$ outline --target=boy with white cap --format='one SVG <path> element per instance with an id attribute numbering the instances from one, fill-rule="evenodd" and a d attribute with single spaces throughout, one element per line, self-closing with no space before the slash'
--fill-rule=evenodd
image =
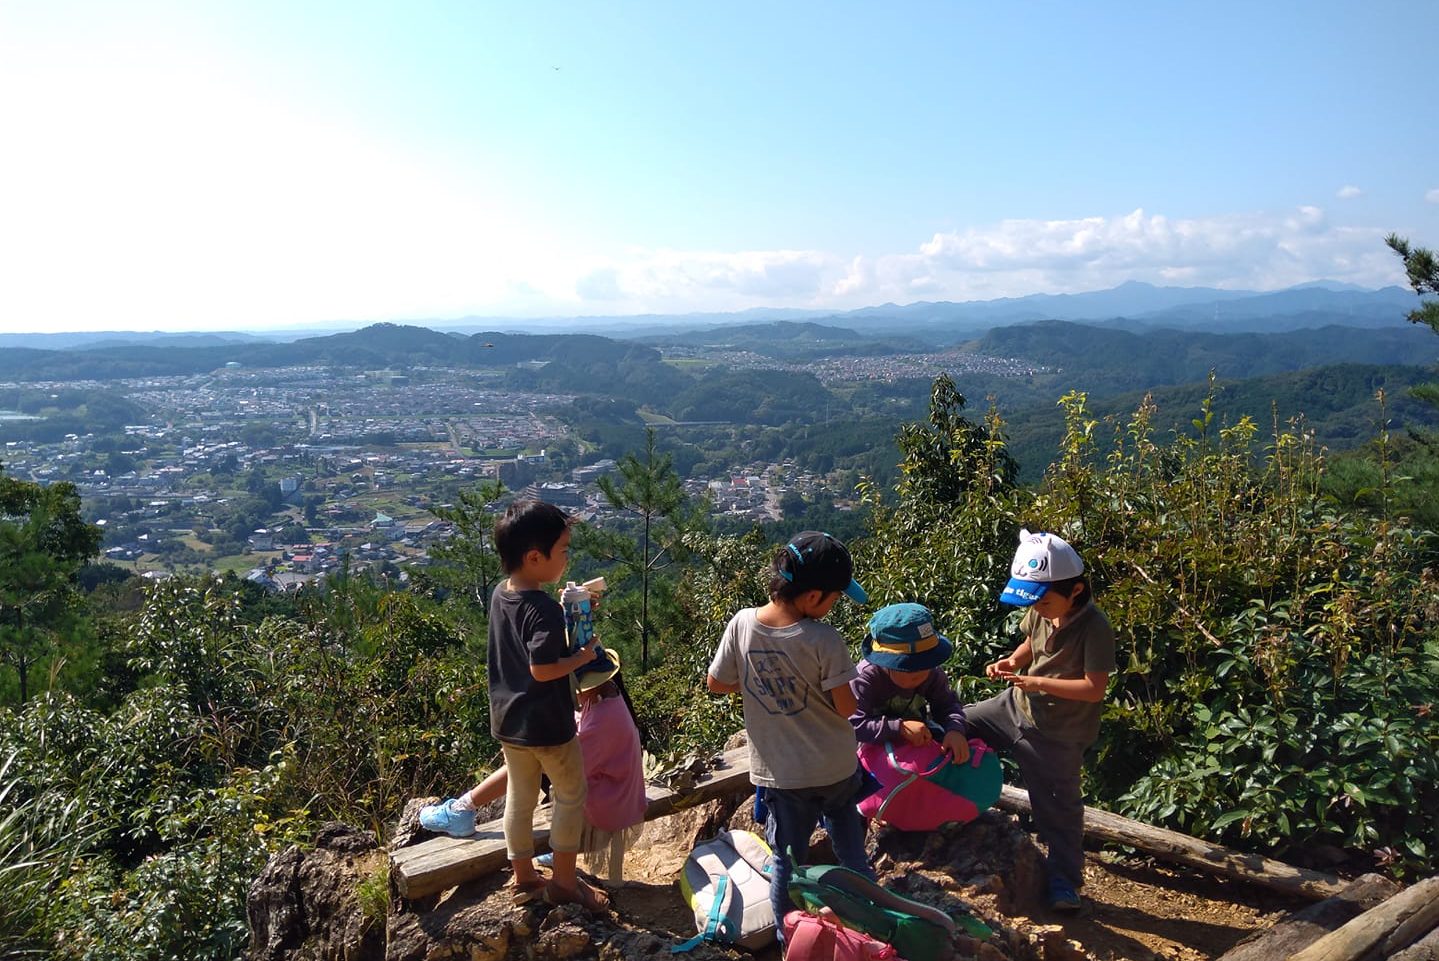
<path id="1" fill-rule="evenodd" d="M 1083 801 L 1080 775 L 1085 751 L 1096 740 L 1109 676 L 1116 670 L 1114 634 L 1106 617 L 1093 603 L 1082 560 L 1070 545 L 1056 535 L 1021 530 L 1009 580 L 1000 597 L 1001 603 L 1030 608 L 1019 626 L 1026 639 L 1008 656 L 986 666 L 986 675 L 1011 685 L 1004 693 L 966 708 L 966 723 L 970 734 L 1015 757 L 1030 796 L 1036 830 L 1048 848 L 1048 903 L 1053 910 L 1078 911 L 1082 905 L 1078 892 L 1083 882 Z"/>

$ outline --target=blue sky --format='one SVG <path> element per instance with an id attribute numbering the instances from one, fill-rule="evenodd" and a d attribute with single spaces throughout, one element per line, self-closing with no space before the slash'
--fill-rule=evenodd
<path id="1" fill-rule="evenodd" d="M 1404 3 L 882 4 L 63 2 L 0 2 L 0 266 L 0 330 L 248 328 L 401 319 L 714 311 L 760 306 L 847 308 L 888 301 L 959 300 L 1104 288 L 1125 281 L 1267 289 L 1327 277 L 1376 287 L 1402 278 L 1380 238 L 1392 229 L 1439 247 L 1439 131 L 1426 98 L 1434 52 L 1424 15 Z"/>

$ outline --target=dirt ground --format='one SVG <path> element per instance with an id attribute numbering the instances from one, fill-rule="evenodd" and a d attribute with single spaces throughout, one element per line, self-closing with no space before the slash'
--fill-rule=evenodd
<path id="1" fill-rule="evenodd" d="M 1121 959 L 1195 961 L 1219 957 L 1254 931 L 1270 927 L 1279 917 L 1308 903 L 1279 897 L 1242 883 L 1221 880 L 1198 872 L 1145 859 L 1091 852 L 1087 859 L 1084 894 L 1090 906 L 1078 919 L 1035 918 L 1036 923 L 1063 923 L 1067 937 L 1080 943 L 1088 956 L 1097 959 Z"/>

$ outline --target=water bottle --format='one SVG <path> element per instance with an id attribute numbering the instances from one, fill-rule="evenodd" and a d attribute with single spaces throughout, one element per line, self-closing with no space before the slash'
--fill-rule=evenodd
<path id="1" fill-rule="evenodd" d="M 566 628 L 570 644 L 571 653 L 578 653 L 590 644 L 594 633 L 590 591 L 570 580 L 561 594 L 561 603 L 564 609 Z"/>

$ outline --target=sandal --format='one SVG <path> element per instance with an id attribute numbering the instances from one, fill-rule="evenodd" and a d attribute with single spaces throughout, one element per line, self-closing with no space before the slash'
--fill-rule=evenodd
<path id="1" fill-rule="evenodd" d="M 544 899 L 551 905 L 576 904 L 585 910 L 594 913 L 603 913 L 609 910 L 609 899 L 607 895 L 595 889 L 582 880 L 577 878 L 577 886 L 575 892 L 567 891 L 551 880 L 544 888 Z"/>
<path id="2" fill-rule="evenodd" d="M 509 885 L 513 905 L 522 906 L 532 902 L 546 893 L 546 889 L 549 883 L 545 877 L 538 877 L 522 884 L 514 883 Z"/>

